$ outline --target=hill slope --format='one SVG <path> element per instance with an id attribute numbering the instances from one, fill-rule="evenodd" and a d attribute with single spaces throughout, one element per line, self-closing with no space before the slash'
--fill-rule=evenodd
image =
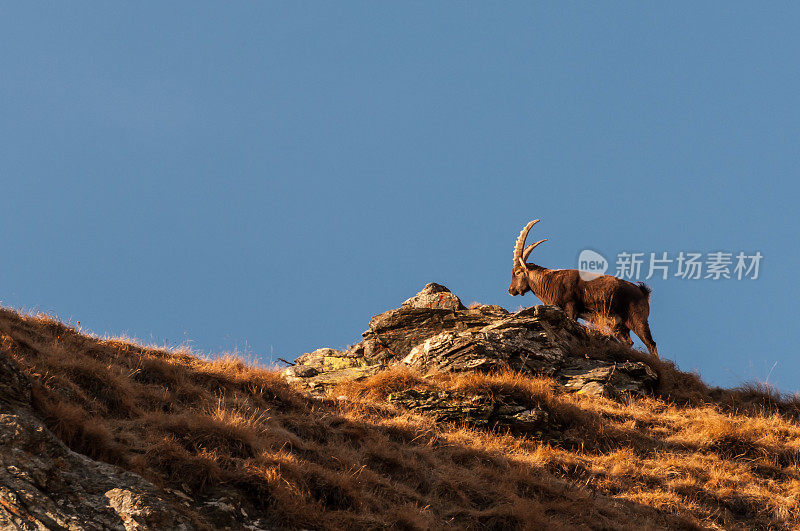
<path id="1" fill-rule="evenodd" d="M 589 347 L 582 359 L 646 364 L 658 378 L 643 392 L 573 392 L 558 373 L 547 377 L 499 365 L 470 370 L 384 360 L 380 367 L 362 361 L 329 368 L 361 379 L 335 378 L 308 387 L 302 377 L 325 377 L 325 356 L 313 358 L 317 368 L 290 371 L 291 387 L 280 372 L 250 366 L 237 359 L 202 360 L 186 352 L 144 347 L 125 340 L 92 338 L 46 316 L 26 316 L 4 308 L 0 312 L 0 359 L 6 369 L 0 391 L 0 417 L 9 421 L 0 423 L 0 455 L 5 469 L 18 471 L 0 476 L 0 523 L 26 528 L 66 526 L 83 515 L 85 528 L 119 526 L 130 529 L 181 525 L 185 528 L 470 528 L 478 529 L 543 528 L 569 529 L 746 528 L 785 529 L 800 527 L 800 405 L 759 389 L 722 390 L 706 388 L 696 377 L 584 331 Z M 470 334 L 476 318 L 531 321 L 531 314 L 494 316 L 495 308 L 465 310 L 459 303 L 447 313 L 455 343 Z M 95 505 L 89 519 L 64 485 L 99 465 L 106 480 L 82 485 Z M 390 340 L 416 343 L 396 326 Z M 436 345 L 428 344 L 426 354 L 437 354 Z M 59 441 L 87 459 L 59 447 Z M 422 315 L 412 307 L 403 315 Z M 29 429 L 37 438 L 19 435 Z"/>

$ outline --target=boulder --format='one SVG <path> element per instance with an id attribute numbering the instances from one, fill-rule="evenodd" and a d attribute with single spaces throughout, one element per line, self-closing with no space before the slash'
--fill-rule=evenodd
<path id="1" fill-rule="evenodd" d="M 429 283 L 419 293 L 403 302 L 401 307 L 408 308 L 442 309 L 447 310 L 462 310 L 466 309 L 459 298 L 451 292 L 446 287 L 436 283 Z"/>

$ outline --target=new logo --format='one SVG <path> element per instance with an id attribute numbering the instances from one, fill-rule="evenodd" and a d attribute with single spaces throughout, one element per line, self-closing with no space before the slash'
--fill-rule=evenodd
<path id="1" fill-rule="evenodd" d="M 587 281 L 593 280 L 605 274 L 608 268 L 608 260 L 600 254 L 592 250 L 586 249 L 580 252 L 578 259 L 578 266 L 579 274 L 582 280 Z"/>

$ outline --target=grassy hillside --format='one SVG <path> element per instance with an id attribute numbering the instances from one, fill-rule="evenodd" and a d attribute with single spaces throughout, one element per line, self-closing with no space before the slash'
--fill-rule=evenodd
<path id="1" fill-rule="evenodd" d="M 657 364 L 663 382 L 655 396 L 616 401 L 567 393 L 553 381 L 510 373 L 421 375 L 405 370 L 389 370 L 363 381 L 342 384 L 324 400 L 309 398 L 288 387 L 276 371 L 253 367 L 231 357 L 207 361 L 186 352 L 144 347 L 125 340 L 93 338 L 46 316 L 27 316 L 0 308 L 0 351 L 14 360 L 32 379 L 35 408 L 52 430 L 74 450 L 133 471 L 181 496 L 200 527 L 223 525 L 207 502 L 224 498 L 237 514 L 262 515 L 279 527 L 316 528 L 400 528 L 549 529 L 750 528 L 781 529 L 800 528 L 800 403 L 761 389 L 720 390 L 707 388 L 693 375 L 678 372 L 668 363 Z M 537 440 L 454 425 L 438 425 L 429 417 L 406 412 L 385 401 L 389 393 L 409 388 L 511 394 L 537 403 L 564 428 L 558 437 Z"/>

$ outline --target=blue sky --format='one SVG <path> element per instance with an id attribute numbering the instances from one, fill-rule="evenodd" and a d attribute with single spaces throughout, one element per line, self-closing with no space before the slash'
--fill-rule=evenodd
<path id="1" fill-rule="evenodd" d="M 7 3 L 0 8 L 0 173 L 2 177 L 0 301 L 6 306 L 49 312 L 99 334 L 126 334 L 151 344 L 187 344 L 208 355 L 235 350 L 264 363 L 324 346 L 342 347 L 357 341 L 371 316 L 396 306 L 432 280 L 447 285 L 465 301 L 499 304 L 512 310 L 537 300 L 508 296 L 513 240 L 528 219 L 542 218 L 532 237 L 550 239 L 534 251 L 533 261 L 552 268 L 576 268 L 578 252 L 588 247 L 612 258 L 619 252 L 760 252 L 764 255 L 758 280 L 648 280 L 654 291 L 650 323 L 661 354 L 719 386 L 766 379 L 788 392 L 800 391 L 797 310 L 799 250 L 795 217 L 800 140 L 800 40 L 797 5 L 718 4 L 584 3 L 373 2 L 193 3 Z"/>

